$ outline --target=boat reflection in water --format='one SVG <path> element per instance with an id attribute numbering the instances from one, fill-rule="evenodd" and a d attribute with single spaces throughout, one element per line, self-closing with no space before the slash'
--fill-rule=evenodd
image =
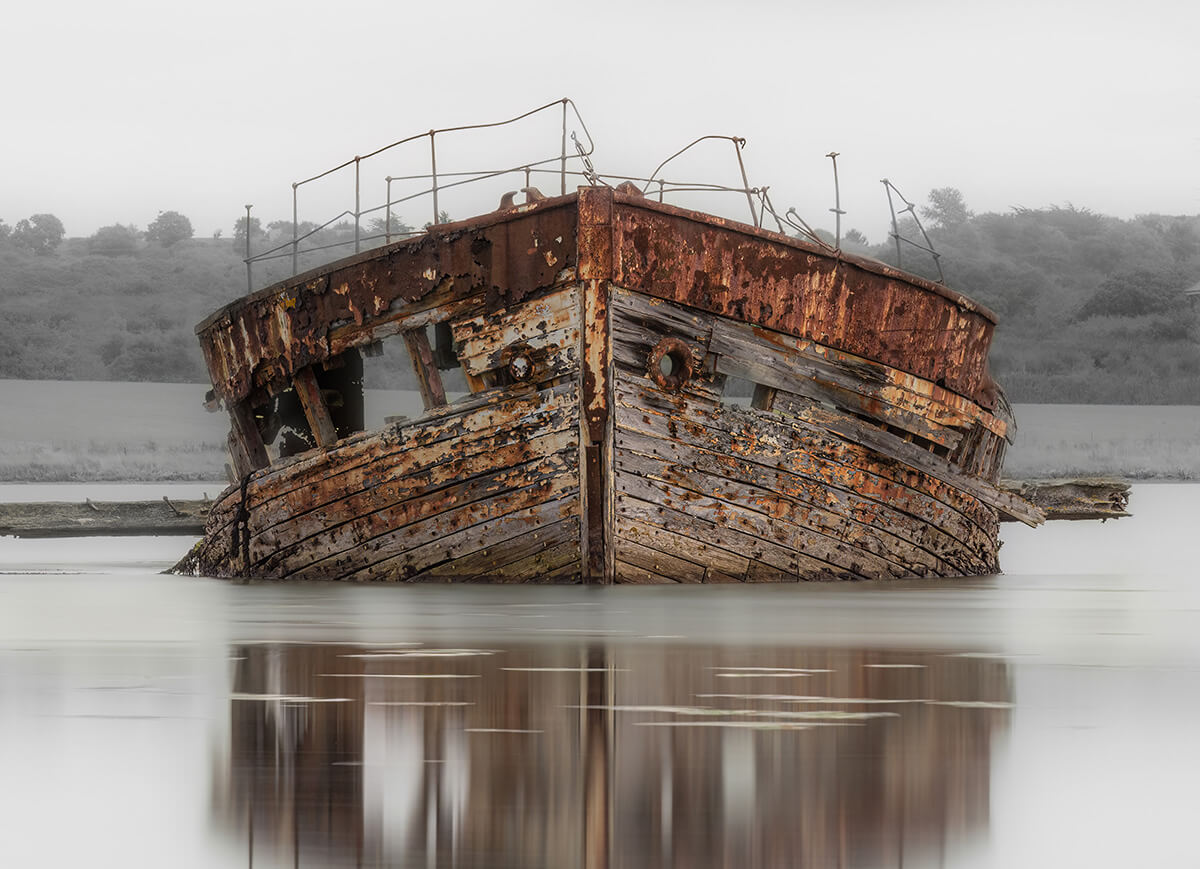
<path id="1" fill-rule="evenodd" d="M 1008 730 L 1012 691 L 1010 669 L 1002 660 L 937 652 L 686 645 L 667 638 L 610 642 L 593 636 L 582 641 L 489 648 L 268 644 L 236 646 L 230 759 L 218 759 L 215 800 L 219 826 L 245 845 L 248 865 L 505 867 L 702 866 L 917 866 L 950 863 L 988 829 L 993 743 Z"/>

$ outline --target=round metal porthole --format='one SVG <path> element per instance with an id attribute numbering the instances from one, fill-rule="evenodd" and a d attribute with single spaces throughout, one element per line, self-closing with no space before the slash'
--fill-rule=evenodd
<path id="1" fill-rule="evenodd" d="M 684 341 L 674 337 L 661 339 L 650 352 L 648 359 L 648 374 L 659 387 L 667 391 L 676 392 L 683 388 L 690 379 L 694 365 L 694 359 L 691 349 Z"/>
<path id="2" fill-rule="evenodd" d="M 532 378 L 535 370 L 535 365 L 527 349 L 521 349 L 513 352 L 508 364 L 508 371 L 513 381 L 518 382 L 527 382 Z"/>

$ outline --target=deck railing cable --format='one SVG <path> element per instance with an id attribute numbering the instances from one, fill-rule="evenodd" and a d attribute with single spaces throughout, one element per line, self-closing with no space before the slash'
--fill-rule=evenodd
<path id="1" fill-rule="evenodd" d="M 590 186 L 615 186 L 625 182 L 641 185 L 643 194 L 657 197 L 661 203 L 669 195 L 681 193 L 735 193 L 745 197 L 750 210 L 750 224 L 761 229 L 770 215 L 782 235 L 790 230 L 802 238 L 830 251 L 837 250 L 823 239 L 791 208 L 781 216 L 769 198 L 768 187 L 751 187 L 742 153 L 747 141 L 738 136 L 708 135 L 699 137 L 658 164 L 648 177 L 598 173 L 591 160 L 596 146 L 574 102 L 565 97 L 512 117 L 496 122 L 445 127 L 409 136 L 292 183 L 292 238 L 251 256 L 249 205 L 246 220 L 246 256 L 248 292 L 253 289 L 252 263 L 291 258 L 292 274 L 298 273 L 300 255 L 353 246 L 354 253 L 361 252 L 364 243 L 383 243 L 422 234 L 424 230 L 395 230 L 393 207 L 428 196 L 432 199 L 432 226 L 442 222 L 439 195 L 445 191 L 513 174 L 524 175 L 524 192 L 530 193 L 533 175 L 557 175 L 561 194 L 567 193 L 567 177 L 579 178 Z M 558 154 L 505 167 L 465 171 L 438 171 L 437 136 L 509 126 L 560 106 L 562 117 Z M 672 161 L 702 143 L 715 140 L 731 142 L 742 183 L 740 187 L 706 182 L 676 181 L 662 177 L 660 173 Z M 429 171 L 385 176 L 386 194 L 383 204 L 363 208 L 363 163 L 402 145 L 429 138 Z M 301 233 L 299 194 L 303 187 L 352 167 L 354 206 Z M 398 198 L 391 195 L 394 182 L 428 182 L 428 186 Z M 382 230 L 364 234 L 362 220 L 378 213 Z M 344 237 L 350 230 L 343 221 L 353 221 L 353 236 L 324 240 L 331 226 Z M 579 129 L 568 131 L 570 110 Z M 568 151 L 568 134 L 575 153 Z M 324 243 L 301 246 L 309 241 Z M 568 169 L 569 162 L 579 168 Z"/>
<path id="2" fill-rule="evenodd" d="M 931 255 L 939 275 L 938 282 L 944 284 L 945 280 L 940 261 L 941 256 L 933 247 L 932 241 L 922 224 L 916 212 L 915 204 L 906 199 L 889 179 L 885 178 L 880 181 L 885 186 L 891 218 L 892 230 L 890 234 L 896 245 L 897 267 L 902 267 L 902 242 L 923 251 Z M 906 205 L 898 214 L 910 214 L 926 243 L 922 244 L 901 235 L 894 201 L 892 196 L 893 192 Z"/>

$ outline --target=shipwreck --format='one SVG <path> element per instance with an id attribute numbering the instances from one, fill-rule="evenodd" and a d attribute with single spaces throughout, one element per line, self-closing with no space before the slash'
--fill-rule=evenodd
<path id="1" fill-rule="evenodd" d="M 466 220 L 438 224 L 436 167 L 433 176 L 435 222 L 425 230 L 287 279 L 223 307 L 197 327 L 216 402 L 231 416 L 229 444 L 236 481 L 211 506 L 203 539 L 176 569 L 213 576 L 290 580 L 692 583 L 967 576 L 998 572 L 998 524 L 1004 518 L 1039 524 L 1047 511 L 1000 480 L 1013 417 L 986 364 L 996 319 L 991 311 L 939 283 L 784 232 L 671 205 L 631 182 L 607 184 L 583 153 L 585 183 L 568 191 L 565 99 L 560 196 L 505 194 L 497 210 Z M 365 431 L 361 366 L 385 339 L 403 342 L 420 388 L 425 413 Z M 1099 515 L 1123 515 L 1124 492 L 1108 488 L 1097 496 Z M 461 368 L 470 392 L 450 401 L 441 372 Z"/>

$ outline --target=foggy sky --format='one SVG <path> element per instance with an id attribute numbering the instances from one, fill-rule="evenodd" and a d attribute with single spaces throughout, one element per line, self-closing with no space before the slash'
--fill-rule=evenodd
<path id="1" fill-rule="evenodd" d="M 95 4 L 70 0 L 57 4 L 25 2 L 5 15 L 4 135 L 0 136 L 0 218 L 11 224 L 35 212 L 54 212 L 74 237 L 118 221 L 145 227 L 161 209 L 182 211 L 202 237 L 221 227 L 228 236 L 247 202 L 264 221 L 291 217 L 291 183 L 407 135 L 437 127 L 497 120 L 567 95 L 575 100 L 596 142 L 598 171 L 644 175 L 681 145 L 707 133 L 744 136 L 750 184 L 767 185 L 779 210 L 794 205 L 811 224 L 832 227 L 833 185 L 826 152 L 838 150 L 845 222 L 881 242 L 889 219 L 880 178 L 889 177 L 911 199 L 922 200 L 932 187 L 957 186 L 975 212 L 1070 203 L 1113 215 L 1200 213 L 1200 88 L 1195 51 L 1200 6 L 1186 2 L 824 2 L 820 3 L 482 2 L 203 2 L 184 5 L 132 0 Z M 732 153 L 714 144 L 677 168 L 682 180 L 736 181 Z M 364 206 L 383 200 L 382 176 L 427 170 L 428 151 L 418 151 L 372 171 Z M 299 217 L 320 222 L 353 205 L 351 178 L 326 197 L 305 202 Z M 443 172 L 489 165 L 491 156 L 448 147 Z M 526 150 L 544 157 L 558 148 L 553 122 Z M 460 198 L 449 203 L 455 217 L 496 207 L 490 192 L 486 203 Z M 729 200 L 721 210 L 745 220 L 746 203 Z M 401 214 L 413 224 L 428 220 L 424 204 Z"/>

